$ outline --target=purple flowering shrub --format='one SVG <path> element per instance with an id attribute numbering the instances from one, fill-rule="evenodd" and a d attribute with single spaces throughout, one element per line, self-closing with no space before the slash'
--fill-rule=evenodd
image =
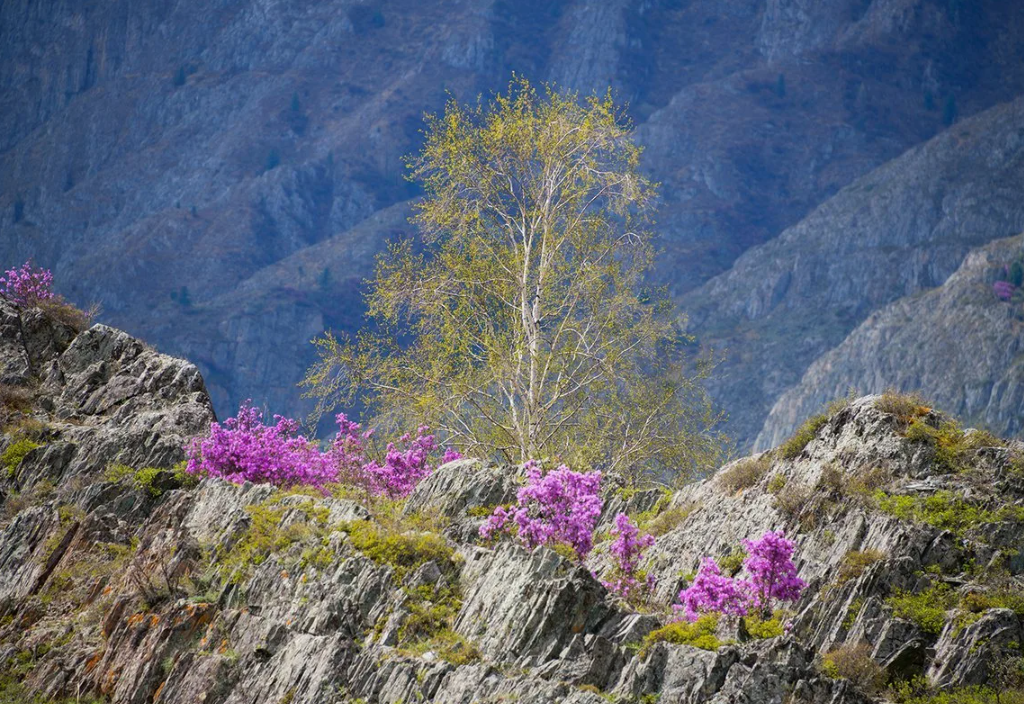
<path id="1" fill-rule="evenodd" d="M 12 301 L 23 306 L 33 306 L 42 301 L 54 299 L 53 287 L 53 277 L 51 271 L 43 268 L 35 268 L 27 261 L 21 268 L 7 270 L 4 277 L 0 277 L 0 293 Z"/>
<path id="2" fill-rule="evenodd" d="M 188 456 L 186 471 L 191 474 L 218 477 L 234 482 L 269 483 L 279 487 L 311 486 L 327 494 L 329 485 L 339 483 L 393 499 L 406 497 L 420 481 L 431 473 L 430 455 L 436 448 L 434 437 L 426 426 L 420 427 L 415 438 L 405 434 L 398 442 L 389 444 L 382 463 L 367 459 L 365 444 L 374 431 L 362 431 L 360 424 L 350 421 L 344 413 L 336 417 L 338 432 L 327 448 L 323 449 L 316 441 L 299 434 L 298 424 L 293 420 L 275 415 L 275 425 L 265 425 L 260 411 L 245 401 L 236 416 L 222 423 L 212 422 L 209 436 L 194 439 L 185 447 Z"/>
<path id="3" fill-rule="evenodd" d="M 463 455 L 453 448 L 447 447 L 445 451 L 444 455 L 442 459 L 441 464 L 447 464 L 447 463 L 463 459 Z"/>
<path id="4" fill-rule="evenodd" d="M 653 546 L 655 538 L 648 534 L 641 535 L 639 530 L 625 513 L 619 513 L 615 518 L 612 533 L 615 537 L 609 550 L 615 561 L 615 566 L 608 579 L 601 581 L 605 588 L 631 603 L 645 600 L 653 591 L 655 584 L 655 576 L 644 572 L 638 568 L 643 559 L 643 551 Z"/>
<path id="5" fill-rule="evenodd" d="M 777 601 L 797 602 L 806 585 L 797 575 L 796 567 L 792 561 L 795 544 L 786 539 L 783 531 L 768 531 L 759 540 L 744 540 L 743 545 L 748 554 L 743 564 L 747 577 L 742 579 L 723 576 L 716 561 L 709 557 L 704 559 L 692 583 L 679 593 L 679 605 L 673 608 L 680 609 L 687 620 L 695 621 L 703 614 L 717 613 L 739 618 L 757 609 L 761 614 L 771 614 Z"/>
<path id="6" fill-rule="evenodd" d="M 543 544 L 570 546 L 580 560 L 585 558 L 593 546 L 593 529 L 603 507 L 600 491 L 602 475 L 598 471 L 586 473 L 575 472 L 563 465 L 545 475 L 536 462 L 531 462 L 526 465 L 527 484 L 518 490 L 516 507 L 498 507 L 479 530 L 480 536 L 488 540 L 501 531 L 515 531 L 520 541 L 530 549 Z"/>

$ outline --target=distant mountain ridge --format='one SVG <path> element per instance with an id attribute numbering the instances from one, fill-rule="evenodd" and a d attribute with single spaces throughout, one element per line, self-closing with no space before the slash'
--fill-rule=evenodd
<path id="1" fill-rule="evenodd" d="M 327 328 L 352 329 L 360 323 L 359 287 L 387 238 L 413 234 L 401 215 L 418 192 L 403 176 L 402 156 L 416 149 L 424 111 L 442 108 L 446 90 L 462 101 L 501 88 L 512 71 L 586 92 L 611 86 L 636 120 L 649 174 L 663 185 L 657 228 L 664 248 L 657 276 L 688 309 L 694 289 L 727 270 L 744 251 L 771 240 L 847 185 L 955 122 L 1024 93 L 1024 6 L 1009 0 L 951 3 L 944 0 L 725 0 L 716 3 L 634 0 L 395 2 L 260 3 L 254 0 L 64 3 L 15 0 L 0 7 L 0 262 L 18 263 L 31 256 L 55 270 L 61 292 L 82 304 L 101 302 L 105 319 L 197 362 L 222 415 L 250 396 L 293 416 L 310 408 L 294 386 L 313 356 L 307 339 Z M 725 380 L 716 390 L 740 442 L 750 442 L 776 395 L 799 377 L 784 371 L 750 413 Z"/>

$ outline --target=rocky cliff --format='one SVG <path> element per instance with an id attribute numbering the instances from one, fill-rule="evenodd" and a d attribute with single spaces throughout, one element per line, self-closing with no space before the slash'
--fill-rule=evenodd
<path id="1" fill-rule="evenodd" d="M 53 700 L 116 702 L 529 702 L 865 702 L 879 699 L 884 680 L 912 680 L 945 690 L 999 680 L 999 664 L 1020 653 L 1024 602 L 1021 585 L 1024 509 L 1023 446 L 953 427 L 941 414 L 902 397 L 865 397 L 833 411 L 775 451 L 730 463 L 713 476 L 675 492 L 607 490 L 599 547 L 586 568 L 545 547 L 530 551 L 510 542 L 482 544 L 475 531 L 491 508 L 514 498 L 518 471 L 465 459 L 440 467 L 401 505 L 205 480 L 199 484 L 174 469 L 183 442 L 211 420 L 209 401 L 195 367 L 155 352 L 121 332 L 99 325 L 78 335 L 36 314 L 3 305 L 0 345 L 5 423 L 1 439 L 3 515 L 0 534 L 0 688 L 12 700 L 35 691 Z M 663 630 L 676 594 L 702 556 L 730 556 L 740 540 L 780 527 L 796 540 L 799 573 L 808 585 L 784 633 L 726 621 L 700 641 L 668 637 Z M 659 584 L 652 601 L 637 611 L 612 597 L 590 571 L 604 571 L 608 521 L 624 510 L 658 536 L 648 563 Z"/>
<path id="2" fill-rule="evenodd" d="M 0 263 L 19 264 L 30 256 L 56 271 L 59 290 L 80 304 L 102 303 L 105 320 L 191 359 L 202 369 L 217 408 L 230 413 L 248 396 L 295 416 L 304 412 L 295 385 L 314 354 L 306 342 L 325 328 L 354 329 L 360 322 L 359 286 L 386 239 L 410 233 L 403 215 L 417 192 L 403 177 L 402 156 L 417 149 L 423 111 L 440 109 L 447 90 L 463 101 L 502 87 L 511 71 L 584 91 L 613 87 L 636 120 L 649 174 L 664 185 L 658 228 L 664 242 L 659 277 L 678 297 L 727 268 L 743 252 L 776 236 L 849 183 L 955 123 L 1024 92 L 1023 6 L 1014 0 L 835 0 L 821 4 L 799 0 L 620 0 L 437 2 L 331 0 L 326 2 L 273 3 L 262 0 L 124 0 L 84 4 L 14 0 L 0 6 Z M 735 417 L 742 441 L 753 437 L 776 395 L 757 401 L 758 422 L 742 419 L 750 400 L 723 389 L 720 400 Z M 812 335 L 831 334 L 825 322 Z"/>

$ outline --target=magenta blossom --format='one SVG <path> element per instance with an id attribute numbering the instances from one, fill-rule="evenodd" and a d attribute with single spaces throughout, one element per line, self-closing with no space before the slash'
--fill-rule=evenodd
<path id="1" fill-rule="evenodd" d="M 393 499 L 408 496 L 419 482 L 430 474 L 432 470 L 427 461 L 429 454 L 436 448 L 434 435 L 428 434 L 428 426 L 419 426 L 416 439 L 411 439 L 409 434 L 403 435 L 398 444 L 388 443 L 384 465 L 372 461 L 363 467 L 377 493 L 385 494 Z"/>
<path id="2" fill-rule="evenodd" d="M 757 607 L 769 613 L 772 611 L 774 600 L 797 602 L 807 584 L 797 576 L 797 569 L 792 560 L 796 544 L 786 539 L 783 531 L 774 532 L 768 531 L 758 540 L 745 540 L 741 542 L 749 555 L 744 561 L 744 567 L 749 577 L 751 593 Z"/>
<path id="3" fill-rule="evenodd" d="M 1010 281 L 996 281 L 993 285 L 993 289 L 996 296 L 1002 300 L 1007 301 L 1011 299 L 1016 288 Z"/>
<path id="4" fill-rule="evenodd" d="M 446 448 L 446 449 L 442 459 L 442 464 L 447 464 L 447 463 L 459 460 L 463 458 L 462 454 L 453 448 L 451 447 Z"/>
<path id="5" fill-rule="evenodd" d="M 603 501 L 600 497 L 601 472 L 578 473 L 563 465 L 545 475 L 534 461 L 526 464 L 527 484 L 517 493 L 517 506 L 510 509 L 499 507 L 480 530 L 480 536 L 490 539 L 498 530 L 508 530 L 511 522 L 515 524 L 519 540 L 530 549 L 544 544 L 564 544 L 572 547 L 580 559 L 585 558 L 592 548 L 594 527 L 603 507 Z"/>
<path id="6" fill-rule="evenodd" d="M 673 607 L 682 610 L 685 618 L 690 621 L 696 621 L 701 615 L 709 613 L 720 613 L 729 616 L 745 616 L 748 612 L 752 602 L 748 584 L 742 580 L 738 580 L 722 575 L 719 567 L 714 559 L 706 557 L 702 561 L 696 576 L 690 586 L 679 593 L 680 606 Z"/>
<path id="7" fill-rule="evenodd" d="M 7 270 L 4 277 L 0 278 L 0 293 L 17 304 L 24 306 L 30 306 L 35 305 L 42 301 L 55 298 L 52 290 L 53 278 L 51 271 L 46 269 L 32 267 L 31 262 L 26 262 L 21 268 Z"/>
<path id="8" fill-rule="evenodd" d="M 610 579 L 601 583 L 606 587 L 628 601 L 639 596 L 645 590 L 650 593 L 655 585 L 654 575 L 644 576 L 638 572 L 638 567 L 643 558 L 643 551 L 654 545 L 654 537 L 646 534 L 641 536 L 639 530 L 624 513 L 619 513 L 615 519 L 612 532 L 616 537 L 609 550 L 616 560 L 616 565 Z"/>

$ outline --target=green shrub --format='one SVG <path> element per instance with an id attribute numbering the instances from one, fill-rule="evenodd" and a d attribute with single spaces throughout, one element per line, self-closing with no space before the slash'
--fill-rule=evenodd
<path id="1" fill-rule="evenodd" d="M 832 679 L 845 679 L 850 681 L 853 686 L 865 694 L 874 695 L 881 691 L 886 681 L 886 674 L 884 669 L 872 659 L 870 646 L 863 644 L 845 645 L 824 655 L 822 659 L 821 672 Z"/>
<path id="2" fill-rule="evenodd" d="M 768 492 L 772 494 L 777 494 L 784 489 L 787 483 L 787 477 L 783 474 L 777 472 L 769 481 L 767 487 Z"/>
<path id="3" fill-rule="evenodd" d="M 723 574 L 730 576 L 734 576 L 742 569 L 743 563 L 747 556 L 746 552 L 742 547 L 734 548 L 729 555 L 719 558 L 717 562 Z"/>
<path id="4" fill-rule="evenodd" d="M 454 551 L 440 535 L 428 532 L 402 532 L 390 531 L 368 520 L 359 520 L 341 524 L 340 529 L 347 532 L 352 545 L 366 556 L 375 562 L 392 566 L 395 570 L 396 576 L 399 580 L 410 570 L 414 569 L 430 561 L 436 562 L 442 569 L 453 564 Z"/>
<path id="5" fill-rule="evenodd" d="M 780 614 L 776 614 L 770 619 L 766 620 L 757 615 L 744 617 L 743 622 L 744 627 L 749 637 L 754 640 L 759 640 L 773 638 L 783 635 L 784 631 L 783 616 Z"/>
<path id="6" fill-rule="evenodd" d="M 244 509 L 249 517 L 249 525 L 237 541 L 227 551 L 222 551 L 218 565 L 221 573 L 237 582 L 251 574 L 252 567 L 261 565 L 274 553 L 282 551 L 299 542 L 322 539 L 328 532 L 329 509 L 315 505 L 313 501 L 297 506 L 282 506 L 279 498 L 273 498 L 265 503 L 248 506 Z M 293 511 L 298 511 L 306 520 L 302 522 L 293 522 L 286 526 L 282 526 L 285 516 Z"/>
<path id="7" fill-rule="evenodd" d="M 677 621 L 671 623 L 648 634 L 644 639 L 641 646 L 641 657 L 645 657 L 651 647 L 660 642 L 689 646 L 705 650 L 716 650 L 724 644 L 716 635 L 719 621 L 718 615 L 709 614 L 701 617 L 695 622 Z"/>
<path id="8" fill-rule="evenodd" d="M 417 656 L 421 656 L 429 651 L 435 653 L 439 658 L 457 666 L 468 665 L 481 660 L 481 655 L 477 647 L 457 633 L 450 629 L 443 629 L 427 640 L 423 640 L 402 649 L 406 653 Z"/>
<path id="9" fill-rule="evenodd" d="M 893 701 L 903 704 L 1024 704 L 1024 690 L 1016 689 L 998 691 L 992 688 L 975 686 L 940 692 L 914 691 L 926 687 L 912 688 L 905 685 L 896 687 L 891 693 Z"/>
<path id="10" fill-rule="evenodd" d="M 934 447 L 933 462 L 941 473 L 957 473 L 969 468 L 968 460 L 972 452 L 983 447 L 1002 447 L 1005 443 L 987 431 L 977 430 L 969 434 L 965 433 L 956 421 L 945 421 L 936 429 L 920 418 L 914 418 L 907 427 L 905 434 L 908 440 L 928 444 Z"/>
<path id="11" fill-rule="evenodd" d="M 919 593 L 899 592 L 886 600 L 886 604 L 892 608 L 894 616 L 908 620 L 916 624 L 924 633 L 936 636 L 940 634 L 946 622 L 946 612 L 956 605 L 956 594 L 945 583 L 938 583 Z"/>
<path id="12" fill-rule="evenodd" d="M 853 579 L 859 578 L 867 568 L 885 557 L 881 551 L 871 549 L 863 551 L 850 551 L 846 553 L 840 565 L 838 573 L 834 582 L 834 586 L 839 586 Z"/>
<path id="13" fill-rule="evenodd" d="M 158 497 L 163 494 L 163 490 L 154 484 L 164 470 L 152 467 L 147 467 L 137 470 L 127 465 L 119 463 L 110 464 L 104 474 L 105 481 L 127 483 L 137 490 L 146 492 L 152 496 Z"/>
<path id="14" fill-rule="evenodd" d="M 0 456 L 0 464 L 6 468 L 8 478 L 13 478 L 19 466 L 29 452 L 41 446 L 41 445 L 27 438 L 20 438 L 9 445 Z"/>
<path id="15" fill-rule="evenodd" d="M 771 453 L 764 453 L 756 457 L 745 458 L 738 461 L 718 475 L 719 482 L 732 491 L 748 488 L 754 485 L 765 475 L 772 465 L 772 458 Z"/>

